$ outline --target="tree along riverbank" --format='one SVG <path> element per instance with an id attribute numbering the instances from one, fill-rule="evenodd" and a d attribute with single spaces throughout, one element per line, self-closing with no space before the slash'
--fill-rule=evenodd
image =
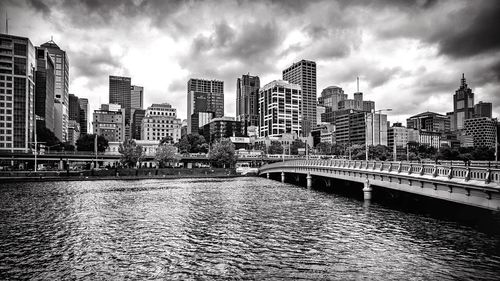
<path id="1" fill-rule="evenodd" d="M 122 180 L 155 179 L 200 178 L 207 177 L 216 177 L 221 178 L 238 176 L 234 169 L 227 168 L 165 168 L 161 169 L 147 168 L 134 169 L 132 168 L 118 168 L 116 169 L 89 170 L 73 171 L 69 170 L 59 171 L 12 171 L 0 172 L 0 183 L 13 182 L 26 182 L 49 181 L 63 181 L 74 180 L 79 181 L 90 180 Z"/>

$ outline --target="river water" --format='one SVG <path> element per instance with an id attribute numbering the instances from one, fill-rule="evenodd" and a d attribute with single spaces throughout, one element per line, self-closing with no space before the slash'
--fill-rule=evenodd
<path id="1" fill-rule="evenodd" d="M 459 223 L 401 211 L 379 204 L 366 205 L 359 200 L 259 178 L 235 178 L 231 179 L 201 179 L 67 182 L 48 182 L 0 185 L 0 279 L 75 280 L 120 280 L 124 279 L 147 280 L 265 280 L 350 280 L 354 279 L 385 280 L 498 280 L 500 272 L 500 238 L 494 234 L 489 234 Z"/>

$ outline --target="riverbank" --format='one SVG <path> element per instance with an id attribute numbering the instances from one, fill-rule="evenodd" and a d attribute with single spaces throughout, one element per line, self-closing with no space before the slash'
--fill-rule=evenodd
<path id="1" fill-rule="evenodd" d="M 85 181 L 108 180 L 131 180 L 154 179 L 200 178 L 231 178 L 241 176 L 236 174 L 235 169 L 213 168 L 191 168 L 193 169 L 181 168 L 147 169 L 113 169 L 93 170 L 71 171 L 41 171 L 37 172 L 29 171 L 18 171 L 0 172 L 0 183 L 24 182 L 71 181 Z"/>

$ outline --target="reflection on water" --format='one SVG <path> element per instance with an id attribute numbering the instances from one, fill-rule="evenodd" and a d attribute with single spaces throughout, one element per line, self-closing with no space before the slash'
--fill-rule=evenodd
<path id="1" fill-rule="evenodd" d="M 500 241 L 496 237 L 457 223 L 399 211 L 373 203 L 369 206 L 355 199 L 319 192 L 260 178 L 238 178 L 229 180 L 207 179 L 35 183 L 0 185 L 0 279 L 122 279 L 329 279 L 428 280 L 463 279 L 496 280 L 500 271 Z"/>

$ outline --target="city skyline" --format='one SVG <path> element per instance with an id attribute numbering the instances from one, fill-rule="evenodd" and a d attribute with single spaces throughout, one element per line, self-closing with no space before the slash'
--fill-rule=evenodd
<path id="1" fill-rule="evenodd" d="M 340 86 L 350 95 L 356 91 L 356 77 L 360 76 L 360 90 L 367 100 L 372 100 L 381 106 L 394 109 L 388 120 L 402 122 L 411 115 L 430 110 L 443 114 L 453 110 L 452 98 L 463 72 L 478 101 L 493 102 L 493 117 L 498 117 L 500 110 L 500 77 L 498 56 L 500 43 L 495 34 L 495 15 L 500 9 L 500 4 L 495 1 L 482 1 L 471 3 L 460 1 L 410 1 L 406 3 L 378 2 L 361 3 L 354 1 L 347 3 L 326 1 L 294 2 L 269 1 L 241 2 L 234 1 L 210 2 L 142 2 L 134 7 L 134 3 L 109 1 L 85 2 L 74 5 L 57 1 L 9 1 L 0 3 L 0 9 L 9 13 L 9 33 L 30 38 L 35 46 L 50 40 L 51 36 L 58 45 L 67 52 L 71 63 L 69 92 L 89 99 L 91 112 L 107 101 L 104 97 L 107 92 L 109 75 L 128 76 L 133 78 L 135 84 L 144 86 L 144 105 L 167 102 L 178 109 L 178 117 L 186 119 L 185 86 L 190 77 L 225 81 L 225 116 L 235 116 L 236 90 L 235 79 L 246 73 L 259 76 L 263 85 L 281 77 L 281 71 L 301 58 L 317 62 L 318 93 L 328 86 Z M 190 24 L 180 20 L 188 14 L 197 19 Z M 217 10 L 217 17 L 205 17 L 213 10 Z M 5 30 L 5 14 L 0 28 Z M 235 13 L 241 14 L 241 19 L 234 20 Z"/>

